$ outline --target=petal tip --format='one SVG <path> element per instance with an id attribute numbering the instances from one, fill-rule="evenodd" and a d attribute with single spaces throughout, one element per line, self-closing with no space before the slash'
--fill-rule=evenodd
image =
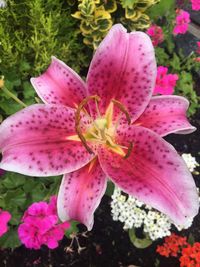
<path id="1" fill-rule="evenodd" d="M 113 25 L 111 29 L 112 30 L 119 30 L 123 32 L 127 32 L 127 30 L 122 24 L 118 23 L 114 25 Z"/>

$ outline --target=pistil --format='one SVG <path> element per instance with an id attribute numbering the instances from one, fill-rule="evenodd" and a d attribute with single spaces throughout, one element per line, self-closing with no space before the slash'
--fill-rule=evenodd
<path id="1" fill-rule="evenodd" d="M 93 141 L 99 144 L 103 144 L 107 146 L 113 151 L 118 154 L 124 157 L 124 158 L 128 158 L 130 156 L 133 146 L 131 142 L 128 147 L 119 145 L 115 143 L 114 137 L 117 127 L 119 123 L 113 125 L 112 118 L 113 120 L 113 110 L 114 106 L 120 109 L 123 114 L 125 114 L 127 120 L 129 125 L 131 122 L 131 118 L 129 114 L 124 105 L 117 100 L 113 99 L 107 109 L 104 116 L 101 115 L 98 107 L 98 103 L 101 99 L 96 95 L 90 96 L 84 99 L 80 104 L 77 109 L 75 116 L 75 128 L 79 139 L 80 139 L 84 146 L 90 154 L 94 153 L 92 149 L 88 145 L 87 141 Z M 81 111 L 84 111 L 86 106 L 90 100 L 95 101 L 97 112 L 97 118 L 93 120 L 90 116 L 91 122 L 91 127 L 83 135 L 81 128 Z M 126 154 L 123 149 L 127 150 Z"/>

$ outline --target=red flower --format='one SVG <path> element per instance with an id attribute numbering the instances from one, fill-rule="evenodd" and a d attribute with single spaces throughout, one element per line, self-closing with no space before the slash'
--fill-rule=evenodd
<path id="1" fill-rule="evenodd" d="M 161 255 L 167 257 L 171 256 L 175 256 L 176 257 L 180 255 L 179 262 L 180 260 L 180 267 L 200 267 L 200 242 L 197 242 L 192 245 L 191 245 L 186 241 L 186 237 L 182 237 L 175 234 L 173 234 L 170 236 L 165 238 L 165 242 L 162 246 L 158 246 L 156 251 Z"/>
<path id="2" fill-rule="evenodd" d="M 200 267 L 200 243 L 198 242 L 197 242 L 192 245 L 194 246 L 189 245 L 185 248 L 182 249 L 182 254 L 179 260 L 180 262 L 180 267 Z"/>
<path id="3" fill-rule="evenodd" d="M 180 253 L 183 247 L 187 246 L 188 244 L 186 240 L 186 237 L 182 237 L 177 235 L 173 233 L 171 236 L 165 238 L 165 241 L 163 245 L 162 246 L 158 246 L 156 251 L 161 255 L 167 257 L 172 256 L 177 257 L 178 255 L 178 253 Z"/>

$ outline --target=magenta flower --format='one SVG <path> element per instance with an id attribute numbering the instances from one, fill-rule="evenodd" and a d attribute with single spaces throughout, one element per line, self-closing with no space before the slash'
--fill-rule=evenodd
<path id="1" fill-rule="evenodd" d="M 200 54 L 200 41 L 198 41 L 197 44 L 197 48 L 196 53 L 199 54 Z"/>
<path id="2" fill-rule="evenodd" d="M 140 32 L 127 33 L 121 24 L 113 26 L 97 50 L 90 65 L 86 83 L 71 69 L 53 56 L 51 64 L 45 73 L 31 81 L 37 93 L 45 104 L 36 104 L 26 108 L 5 120 L 0 127 L 0 146 L 3 156 L 0 167 L 4 169 L 34 176 L 47 176 L 64 174 L 58 197 L 58 214 L 62 221 L 74 219 L 83 223 L 91 230 L 93 223 L 93 214 L 105 192 L 107 179 L 109 178 L 124 191 L 167 214 L 178 224 L 185 224 L 188 218 L 192 218 L 198 213 L 198 197 L 193 179 L 184 162 L 172 146 L 161 138 L 170 133 L 189 133 L 195 130 L 186 119 L 186 111 L 188 107 L 188 102 L 185 98 L 176 96 L 164 96 L 152 97 L 156 76 L 156 65 L 154 51 L 150 38 L 144 33 Z"/>
<path id="3" fill-rule="evenodd" d="M 200 9 L 200 0 L 191 0 L 192 8 L 192 10 L 199 11 Z"/>
<path id="4" fill-rule="evenodd" d="M 159 66 L 157 69 L 157 75 L 155 88 L 154 90 L 154 94 L 170 95 L 174 93 L 174 87 L 176 86 L 176 82 L 178 79 L 178 75 L 176 74 L 167 74 L 168 72 L 168 68 L 163 66 Z"/>
<path id="5" fill-rule="evenodd" d="M 189 23 L 190 23 L 190 14 L 187 12 L 183 10 L 178 10 L 177 13 L 176 20 L 176 24 L 173 31 L 174 34 L 185 34 L 187 32 Z"/>
<path id="6" fill-rule="evenodd" d="M 40 249 L 42 245 L 47 245 L 51 249 L 55 249 L 58 245 L 58 241 L 62 239 L 65 233 L 65 230 L 69 228 L 70 224 L 67 222 L 58 224 L 58 217 L 56 207 L 57 200 L 55 196 L 52 196 L 49 204 L 42 201 L 37 203 L 33 203 L 27 210 L 24 215 L 22 219 L 23 223 L 19 226 L 18 231 L 19 237 L 21 241 L 27 248 L 34 249 Z"/>
<path id="7" fill-rule="evenodd" d="M 8 226 L 7 225 L 10 219 L 11 219 L 11 214 L 7 211 L 3 211 L 1 208 L 0 210 L 0 237 L 5 234 L 8 230 Z"/>
<path id="8" fill-rule="evenodd" d="M 152 42 L 154 46 L 158 46 L 158 44 L 162 43 L 164 40 L 164 36 L 163 31 L 161 27 L 157 25 L 151 25 L 147 31 L 147 33 L 151 38 Z"/>

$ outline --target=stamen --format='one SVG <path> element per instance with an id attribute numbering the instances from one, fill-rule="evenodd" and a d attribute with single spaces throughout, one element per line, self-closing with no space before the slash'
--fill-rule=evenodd
<path id="1" fill-rule="evenodd" d="M 121 112 L 118 117 L 116 123 L 114 125 L 114 131 L 116 132 L 117 129 L 119 125 L 120 121 L 122 117 L 122 114 L 124 113 Z"/>
<path id="2" fill-rule="evenodd" d="M 127 110 L 124 105 L 120 102 L 114 99 L 112 99 L 112 101 L 125 115 L 129 125 L 130 123 L 131 125 L 131 118 Z"/>
<path id="3" fill-rule="evenodd" d="M 83 134 L 82 133 L 80 124 L 81 116 L 80 114 L 82 109 L 84 108 L 91 99 L 93 99 L 98 102 L 99 100 L 100 102 L 100 97 L 96 95 L 92 96 L 89 96 L 84 99 L 83 100 L 79 105 L 75 114 L 75 127 L 77 134 L 82 142 L 86 149 L 90 154 L 94 154 L 94 153 L 90 147 L 89 147 L 85 138 Z"/>
<path id="4" fill-rule="evenodd" d="M 102 137 L 97 135 L 93 132 L 90 132 L 91 135 L 97 139 L 100 139 Z"/>
<path id="5" fill-rule="evenodd" d="M 91 123 L 93 120 L 93 119 L 85 108 L 83 108 L 83 111 L 86 116 L 90 121 Z"/>
<path id="6" fill-rule="evenodd" d="M 131 142 L 130 141 L 129 145 L 126 155 L 125 154 L 124 159 L 127 159 L 130 155 L 132 151 L 133 147 L 133 143 Z"/>
<path id="7" fill-rule="evenodd" d="M 99 119 L 101 116 L 100 111 L 98 106 L 98 102 L 95 98 L 95 103 L 97 112 Z M 100 101 L 100 98 L 99 99 Z"/>

